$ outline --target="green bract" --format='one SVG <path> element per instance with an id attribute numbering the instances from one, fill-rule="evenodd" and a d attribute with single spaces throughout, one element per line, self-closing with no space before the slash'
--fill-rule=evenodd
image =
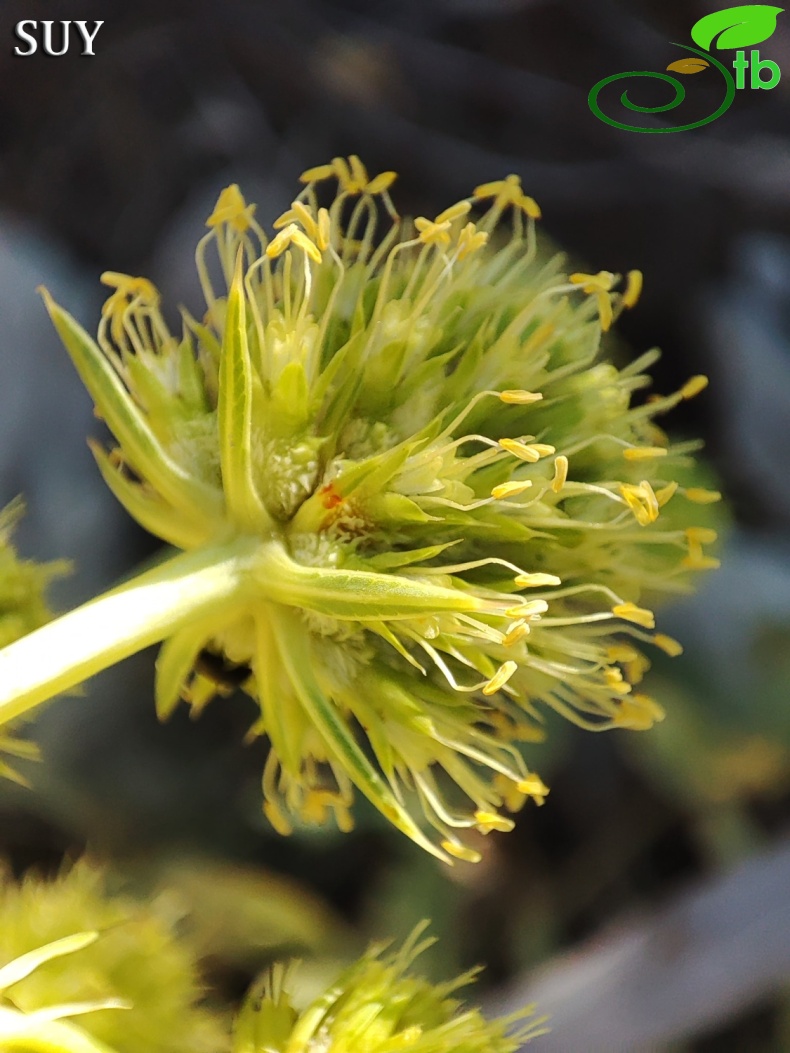
<path id="1" fill-rule="evenodd" d="M 435 985 L 408 973 L 413 961 L 433 940 L 418 941 L 424 926 L 419 927 L 399 951 L 383 956 L 383 948 L 374 948 L 341 975 L 330 988 L 299 1011 L 289 990 L 295 976 L 276 966 L 262 984 L 250 994 L 240 1013 L 234 1032 L 233 1053 L 395 1053 L 404 1049 L 414 1053 L 516 1053 L 526 1041 L 545 1033 L 544 1019 L 525 1022 L 532 1012 L 531 1007 L 504 1019 L 487 1021 L 476 1008 L 467 1008 L 453 994 L 474 979 L 476 970 L 449 982 Z"/>
<path id="2" fill-rule="evenodd" d="M 674 395 L 642 400 L 653 352 L 622 369 L 600 358 L 601 331 L 638 298 L 641 276 L 633 271 L 619 293 L 615 274 L 564 274 L 562 258 L 544 259 L 535 248 L 536 205 L 514 176 L 482 186 L 434 218 L 402 225 L 388 196 L 394 173 L 369 178 L 357 157 L 306 171 L 303 190 L 267 237 L 235 185 L 222 192 L 196 256 L 207 307 L 201 320 L 184 313 L 181 334 L 171 334 L 150 281 L 113 273 L 103 277 L 114 290 L 103 310 L 97 342 L 45 294 L 54 323 L 118 446 L 108 452 L 92 443 L 102 476 L 132 516 L 183 553 L 0 653 L 0 720 L 9 719 L 143 646 L 164 640 L 157 664 L 157 709 L 164 719 L 182 698 L 198 710 L 225 687 L 206 668 L 205 651 L 219 654 L 261 709 L 254 730 L 272 743 L 262 780 L 267 816 L 279 831 L 333 817 L 347 830 L 355 787 L 400 829 L 439 857 L 479 858 L 463 832 L 508 830 L 513 821 L 503 814 L 548 791 L 526 767 L 518 744 L 542 738 L 541 709 L 549 706 L 585 728 L 645 728 L 662 715 L 658 704 L 636 688 L 647 663 L 636 645 L 647 640 L 674 654 L 680 645 L 658 633 L 642 596 L 686 590 L 690 573 L 717 563 L 702 550 L 714 532 L 689 525 L 695 506 L 719 495 L 674 481 L 696 444 L 671 444 L 653 419 L 706 386 L 697 376 Z M 328 179 L 339 184 L 328 210 L 319 204 Z M 436 834 L 428 835 L 415 817 L 414 801 Z"/>

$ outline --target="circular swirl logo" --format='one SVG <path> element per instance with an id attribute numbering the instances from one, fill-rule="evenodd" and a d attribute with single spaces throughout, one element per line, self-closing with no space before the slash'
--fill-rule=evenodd
<path id="1" fill-rule="evenodd" d="M 770 89 L 780 80 L 780 69 L 774 61 L 761 59 L 758 50 L 752 50 L 748 59 L 744 50 L 738 50 L 733 65 L 736 76 L 709 51 L 715 45 L 717 49 L 742 49 L 766 41 L 775 31 L 777 17 L 783 8 L 759 4 L 734 7 L 711 13 L 694 24 L 691 31 L 692 40 L 698 47 L 682 44 L 675 44 L 691 55 L 668 64 L 667 72 L 631 71 L 614 74 L 597 82 L 588 93 L 589 109 L 599 120 L 621 130 L 643 133 L 664 134 L 693 130 L 710 123 L 724 114 L 733 103 L 737 89 L 746 87 L 746 69 L 751 70 L 750 87 L 754 89 Z M 617 119 L 603 111 L 598 97 L 609 84 L 633 78 L 648 78 L 660 81 L 669 86 L 673 95 L 665 102 L 652 106 L 639 105 L 630 98 L 627 88 L 620 96 L 620 105 L 632 113 L 653 115 L 666 114 L 680 107 L 686 97 L 686 88 L 674 73 L 686 76 L 701 73 L 708 69 L 716 69 L 723 79 L 724 94 L 721 103 L 710 115 L 688 123 L 646 126 Z M 767 72 L 768 80 L 762 75 Z"/>

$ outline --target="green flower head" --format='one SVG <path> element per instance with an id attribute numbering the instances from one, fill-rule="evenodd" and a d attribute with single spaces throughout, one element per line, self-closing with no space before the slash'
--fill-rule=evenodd
<path id="1" fill-rule="evenodd" d="M 150 281 L 112 273 L 103 278 L 112 288 L 95 342 L 45 294 L 55 324 L 117 445 L 109 452 L 92 442 L 100 471 L 117 498 L 145 528 L 188 554 L 90 607 L 71 635 L 100 638 L 114 618 L 131 624 L 127 643 L 94 645 L 106 664 L 148 643 L 165 640 L 157 665 L 157 707 L 164 718 L 182 698 L 198 710 L 224 688 L 217 662 L 256 700 L 261 711 L 253 729 L 272 744 L 262 779 L 266 815 L 283 834 L 297 821 L 350 826 L 354 788 L 359 789 L 399 828 L 439 857 L 478 858 L 463 833 L 509 829 L 512 813 L 530 798 L 541 803 L 548 789 L 525 764 L 519 744 L 540 741 L 546 706 L 584 727 L 644 729 L 662 716 L 660 706 L 637 687 L 645 668 L 642 642 L 676 654 L 681 646 L 655 630 L 643 597 L 685 590 L 692 572 L 716 565 L 703 549 L 716 535 L 692 524 L 694 507 L 719 495 L 675 481 L 696 443 L 671 444 L 654 419 L 706 386 L 695 376 L 677 394 L 641 398 L 653 352 L 622 369 L 601 358 L 601 332 L 638 299 L 642 275 L 595 274 L 565 273 L 563 257 L 545 258 L 536 247 L 537 206 L 515 176 L 483 185 L 433 218 L 401 223 L 389 195 L 394 172 L 370 178 L 357 157 L 305 171 L 301 192 L 267 235 L 235 185 L 223 191 L 196 252 L 207 312 L 172 334 Z M 59 690 L 98 669 L 99 661 L 75 666 L 70 680 L 50 681 Z"/>
<path id="2" fill-rule="evenodd" d="M 20 885 L 0 871 L 0 1049 L 22 1053 L 213 1053 L 227 1042 L 224 1025 L 198 1003 L 201 995 L 194 954 L 186 942 L 174 936 L 166 911 L 156 903 L 142 905 L 127 897 L 107 893 L 101 873 L 82 861 L 51 882 L 29 875 Z"/>
<path id="3" fill-rule="evenodd" d="M 414 960 L 433 940 L 419 941 L 425 926 L 420 925 L 400 950 L 384 956 L 383 947 L 372 948 L 361 960 L 344 972 L 327 991 L 299 1011 L 289 990 L 296 978 L 285 969 L 276 966 L 258 987 L 251 992 L 238 1017 L 234 1035 L 233 1053 L 394 1053 L 407 1049 L 411 1053 L 516 1053 L 526 1041 L 545 1033 L 545 1019 L 526 1021 L 533 1011 L 530 1007 L 509 1017 L 487 1022 L 478 1009 L 465 1007 L 454 993 L 474 979 L 476 969 L 450 982 L 435 985 L 409 972 Z"/>

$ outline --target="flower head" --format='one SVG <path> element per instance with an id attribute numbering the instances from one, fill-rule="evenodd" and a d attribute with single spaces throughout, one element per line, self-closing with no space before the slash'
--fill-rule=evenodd
<path id="1" fill-rule="evenodd" d="M 127 897 L 107 894 L 101 874 L 83 861 L 51 882 L 28 875 L 20 885 L 0 872 L 0 1050 L 41 1050 L 63 1053 L 212 1053 L 223 1045 L 224 1026 L 198 1003 L 200 993 L 194 957 L 187 944 L 173 936 L 167 914 L 154 903 L 143 906 Z"/>
<path id="2" fill-rule="evenodd" d="M 465 1007 L 454 994 L 474 978 L 476 970 L 447 983 L 435 985 L 409 972 L 414 960 L 433 940 L 419 940 L 425 925 L 419 926 L 400 950 L 384 955 L 384 947 L 375 947 L 337 979 L 330 989 L 299 1011 L 290 990 L 297 978 L 294 973 L 277 966 L 250 994 L 237 1020 L 232 1053 L 394 1053 L 403 1049 L 415 1053 L 515 1053 L 525 1042 L 546 1032 L 543 1019 L 526 1022 L 532 1007 L 506 1018 L 487 1021 L 477 1009 Z"/>
<path id="3" fill-rule="evenodd" d="M 30 951 L 0 967 L 0 1042 L 5 1050 L 45 1049 L 54 1053 L 113 1053 L 109 1046 L 96 1041 L 83 1029 L 68 1022 L 67 1018 L 107 1009 L 128 1008 L 125 1002 L 113 999 L 53 1005 L 26 1012 L 16 1006 L 10 990 L 46 963 L 60 957 L 79 952 L 99 938 L 97 932 L 78 932 Z"/>
<path id="4" fill-rule="evenodd" d="M 653 641 L 653 616 L 640 598 L 686 589 L 690 573 L 714 565 L 705 552 L 711 533 L 689 532 L 696 506 L 709 492 L 680 486 L 674 477 L 696 444 L 671 444 L 653 420 L 701 389 L 698 377 L 675 394 L 641 401 L 653 352 L 622 369 L 600 358 L 601 331 L 637 300 L 642 277 L 632 271 L 620 293 L 614 273 L 565 275 L 562 256 L 546 260 L 535 248 L 537 207 L 514 176 L 481 187 L 434 218 L 401 225 L 388 197 L 391 172 L 373 179 L 354 157 L 307 171 L 301 193 L 267 236 L 236 187 L 223 192 L 196 253 L 207 313 L 171 333 L 150 282 L 108 274 L 112 287 L 95 342 L 47 297 L 54 321 L 118 446 L 109 452 L 92 443 L 103 478 L 133 517 L 163 540 L 195 554 L 178 567 L 215 569 L 211 595 L 192 579 L 167 595 L 178 617 L 142 619 L 134 647 L 167 637 L 157 664 L 157 707 L 164 718 L 182 697 L 198 710 L 222 687 L 200 669 L 206 649 L 232 664 L 261 710 L 253 730 L 272 743 L 262 780 L 266 814 L 278 831 L 331 818 L 348 830 L 355 787 L 412 838 L 441 857 L 478 858 L 463 833 L 507 829 L 513 824 L 501 811 L 543 799 L 548 789 L 525 765 L 520 743 L 540 740 L 545 706 L 590 729 L 647 727 L 662 716 L 658 703 L 634 689 L 648 664 L 635 645 Z M 324 182 L 336 178 L 338 195 L 324 208 Z M 412 808 L 415 800 L 434 834 L 427 837 Z M 221 280 L 212 277 L 209 254 L 216 253 Z"/>

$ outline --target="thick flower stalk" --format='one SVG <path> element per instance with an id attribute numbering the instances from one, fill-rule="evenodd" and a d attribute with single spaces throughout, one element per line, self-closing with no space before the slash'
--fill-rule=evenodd
<path id="1" fill-rule="evenodd" d="M 686 590 L 691 572 L 716 565 L 703 549 L 716 535 L 693 525 L 695 508 L 719 495 L 675 481 L 696 443 L 671 444 L 654 420 L 706 385 L 695 376 L 677 394 L 642 398 L 653 351 L 623 369 L 600 359 L 601 334 L 640 295 L 641 275 L 563 273 L 563 257 L 545 259 L 536 249 L 537 206 L 514 176 L 482 186 L 435 217 L 402 224 L 389 197 L 394 172 L 370 178 L 354 156 L 304 172 L 302 190 L 268 236 L 235 185 L 222 192 L 196 253 L 207 309 L 201 320 L 184 313 L 180 335 L 168 328 L 152 283 L 112 272 L 96 343 L 44 293 L 50 315 L 118 446 L 109 451 L 91 443 L 103 478 L 133 517 L 183 553 L 0 653 L 0 721 L 11 718 L 145 645 L 164 640 L 157 664 L 156 708 L 164 719 L 182 698 L 198 710 L 230 682 L 241 683 L 261 708 L 254 730 L 272 743 L 262 780 L 266 815 L 285 834 L 296 820 L 350 827 L 354 788 L 359 789 L 400 829 L 440 857 L 478 858 L 463 833 L 511 829 L 510 812 L 548 792 L 539 776 L 527 769 L 519 744 L 542 738 L 542 709 L 548 707 L 588 729 L 646 728 L 662 716 L 659 705 L 639 689 L 645 642 L 677 654 L 680 645 L 658 632 L 642 597 Z"/>
<path id="2" fill-rule="evenodd" d="M 101 872 L 82 861 L 52 881 L 29 875 L 19 884 L 0 870 L 0 1050 L 36 1053 L 214 1053 L 228 1046 L 225 1023 L 199 1004 L 201 993 L 194 953 L 186 940 L 173 934 L 172 906 L 154 902 L 142 905 L 129 897 L 107 893 Z"/>
<path id="3" fill-rule="evenodd" d="M 342 974 L 329 989 L 299 1011 L 290 990 L 297 977 L 278 965 L 248 997 L 239 1015 L 234 1032 L 233 1053 L 395 1053 L 404 1049 L 414 1053 L 514 1053 L 531 1039 L 546 1033 L 545 1018 L 528 1020 L 532 1012 L 531 1006 L 509 1017 L 487 1021 L 478 1009 L 466 1007 L 454 994 L 476 977 L 476 969 L 448 983 L 432 984 L 410 972 L 414 960 L 433 940 L 419 940 L 425 926 L 419 926 L 400 950 L 384 955 L 384 947 L 375 947 Z"/>

